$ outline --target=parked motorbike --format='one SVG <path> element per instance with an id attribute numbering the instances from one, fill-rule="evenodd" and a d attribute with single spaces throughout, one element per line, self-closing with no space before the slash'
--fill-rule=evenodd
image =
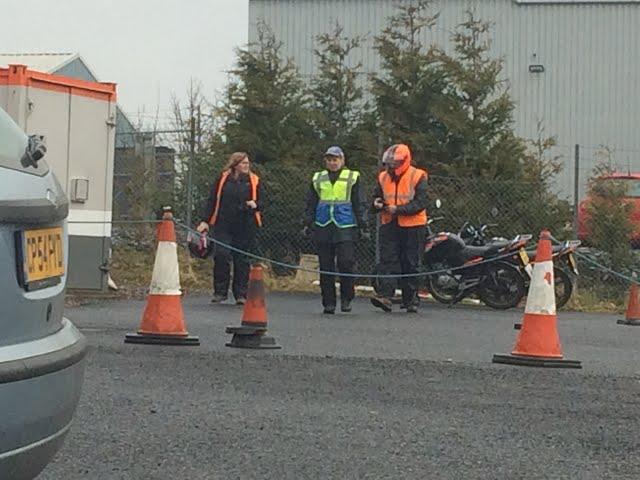
<path id="1" fill-rule="evenodd" d="M 506 309 L 517 306 L 526 293 L 524 277 L 520 271 L 528 262 L 524 248 L 532 235 L 518 235 L 514 239 L 490 245 L 480 246 L 467 245 L 458 234 L 450 232 L 440 232 L 429 237 L 426 243 L 424 253 L 424 263 L 427 269 L 440 272 L 427 277 L 427 289 L 438 302 L 449 304 L 454 304 L 474 294 L 484 303 L 493 308 Z M 520 264 L 514 264 L 509 253 L 520 259 Z"/>
<path id="2" fill-rule="evenodd" d="M 552 259 L 554 263 L 554 282 L 556 302 L 556 307 L 561 309 L 569 300 L 573 292 L 575 281 L 579 273 L 575 256 L 575 252 L 582 242 L 578 240 L 567 240 L 561 244 L 552 246 Z M 483 224 L 477 227 L 467 221 L 461 228 L 459 234 L 466 244 L 477 246 L 484 245 L 496 245 L 505 244 L 507 239 L 500 237 L 489 238 L 489 228 L 497 225 Z M 528 290 L 536 252 L 536 249 L 527 249 L 525 253 L 529 260 L 522 270 L 524 275 L 527 290 Z M 522 265 L 522 259 L 513 255 L 508 260 L 517 265 Z"/>
<path id="3" fill-rule="evenodd" d="M 506 240 L 502 243 L 489 246 L 467 246 L 459 235 L 449 232 L 433 233 L 431 225 L 442 217 L 431 217 L 428 221 L 423 261 L 423 268 L 428 271 L 436 271 L 440 273 L 425 276 L 426 288 L 435 300 L 447 304 L 454 304 L 474 294 L 482 301 L 493 308 L 500 309 L 507 309 L 518 305 L 526 292 L 524 276 L 519 270 L 525 267 L 528 261 L 524 246 L 531 239 L 531 235 L 520 235 L 511 240 Z M 520 264 L 512 262 L 508 253 L 512 253 L 520 259 Z M 374 279 L 372 283 L 375 291 L 379 293 L 378 279 Z M 439 209 L 443 203 L 437 198 L 434 208 Z M 400 298 L 393 298 L 396 303 L 400 302 Z M 373 273 L 379 272 L 377 265 Z"/>

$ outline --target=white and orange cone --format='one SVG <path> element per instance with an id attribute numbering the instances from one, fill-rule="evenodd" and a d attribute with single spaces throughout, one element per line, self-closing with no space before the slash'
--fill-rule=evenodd
<path id="1" fill-rule="evenodd" d="M 162 223 L 158 224 L 157 233 L 158 244 L 147 303 L 140 326 L 137 333 L 127 334 L 124 343 L 162 344 L 173 345 L 200 345 L 198 337 L 190 336 L 186 329 L 181 301 L 181 292 L 179 276 L 179 269 L 177 253 L 177 245 L 172 213 L 166 207 Z"/>
<path id="2" fill-rule="evenodd" d="M 555 299 L 551 238 L 550 232 L 545 230 L 541 232 L 537 249 L 530 287 L 527 299 L 522 326 L 517 338 L 516 343 L 510 355 L 498 354 L 494 355 L 493 362 L 530 366 L 576 368 L 581 368 L 580 361 L 564 360 L 557 327 L 557 319 Z"/>

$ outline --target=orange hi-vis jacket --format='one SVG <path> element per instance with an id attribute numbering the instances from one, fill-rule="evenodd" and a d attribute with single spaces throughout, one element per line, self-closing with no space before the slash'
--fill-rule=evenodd
<path id="1" fill-rule="evenodd" d="M 218 186 L 214 211 L 210 218 L 208 223 L 212 226 L 216 223 L 220 207 L 223 188 L 225 183 L 230 175 L 230 171 L 225 171 L 222 175 Z M 257 201 L 258 193 L 258 187 L 260 179 L 255 173 L 249 173 L 251 192 L 251 198 L 247 200 Z M 255 209 L 254 214 L 258 227 L 262 227 L 262 220 L 261 213 Z"/>
<path id="2" fill-rule="evenodd" d="M 385 171 L 380 172 L 378 179 L 383 195 L 383 199 L 386 205 L 400 206 L 408 204 L 414 199 L 416 187 L 421 180 L 427 176 L 427 171 L 411 166 L 396 181 Z M 427 224 L 427 214 L 426 209 L 424 209 L 412 215 L 397 215 L 398 225 L 402 227 L 406 227 L 423 226 Z M 394 216 L 389 213 L 382 210 L 380 219 L 382 224 L 386 224 L 391 222 Z"/>

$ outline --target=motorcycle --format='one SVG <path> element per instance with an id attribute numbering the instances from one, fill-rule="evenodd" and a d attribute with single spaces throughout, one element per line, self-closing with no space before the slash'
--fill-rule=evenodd
<path id="1" fill-rule="evenodd" d="M 518 235 L 514 239 L 483 246 L 467 245 L 459 235 L 451 232 L 441 232 L 429 235 L 424 250 L 424 263 L 428 270 L 438 271 L 438 273 L 427 276 L 427 289 L 438 302 L 449 304 L 454 304 L 474 294 L 484 303 L 493 308 L 506 309 L 517 306 L 526 293 L 525 280 L 520 270 L 528 264 L 524 246 L 533 237 L 529 235 Z M 511 261 L 512 255 L 520 259 L 518 265 Z"/>
<path id="2" fill-rule="evenodd" d="M 561 244 L 552 246 L 552 259 L 554 263 L 554 282 L 556 302 L 556 307 L 561 308 L 568 302 L 571 297 L 576 279 L 579 275 L 575 254 L 576 250 L 582 243 L 578 240 L 567 240 Z M 483 224 L 478 228 L 467 221 L 461 228 L 459 234 L 467 244 L 474 246 L 504 244 L 507 240 L 502 237 L 487 238 L 489 228 L 497 225 Z M 528 290 L 536 253 L 536 249 L 528 249 L 525 253 L 529 261 L 523 269 L 523 273 L 527 290 Z M 508 259 L 515 264 L 521 264 L 521 259 L 514 256 Z"/>

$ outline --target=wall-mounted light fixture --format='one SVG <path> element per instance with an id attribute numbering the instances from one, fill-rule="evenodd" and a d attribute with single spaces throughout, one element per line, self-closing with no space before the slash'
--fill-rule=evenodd
<path id="1" fill-rule="evenodd" d="M 537 53 L 533 52 L 535 53 L 532 53 L 532 62 L 529 66 L 528 68 L 530 73 L 543 73 L 545 70 L 544 65 L 543 65 L 539 63 L 539 59 L 537 57 Z"/>

